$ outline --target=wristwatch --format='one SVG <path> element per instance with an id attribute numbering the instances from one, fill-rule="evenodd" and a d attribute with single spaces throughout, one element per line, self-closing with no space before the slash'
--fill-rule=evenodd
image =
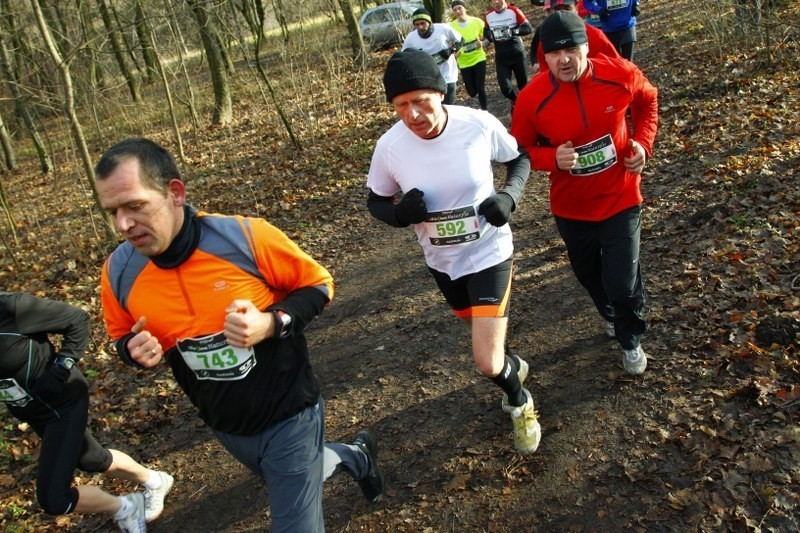
<path id="1" fill-rule="evenodd" d="M 69 371 L 76 363 L 75 359 L 65 356 L 57 356 L 54 361 L 54 365 L 57 365 Z"/>
<path id="2" fill-rule="evenodd" d="M 273 312 L 275 319 L 275 325 L 274 338 L 278 338 L 283 339 L 289 336 L 291 331 L 292 319 L 291 315 L 280 310 L 274 310 Z"/>

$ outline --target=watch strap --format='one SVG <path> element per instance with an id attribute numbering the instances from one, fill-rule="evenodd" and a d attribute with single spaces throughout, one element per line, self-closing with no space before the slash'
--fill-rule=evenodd
<path id="1" fill-rule="evenodd" d="M 65 356 L 60 356 L 55 357 L 54 364 L 66 369 L 66 370 L 70 370 L 76 364 L 76 360 L 72 358 Z"/>

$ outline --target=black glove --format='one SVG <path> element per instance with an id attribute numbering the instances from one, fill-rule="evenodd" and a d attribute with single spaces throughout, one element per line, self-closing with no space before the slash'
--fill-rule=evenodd
<path id="1" fill-rule="evenodd" d="M 62 366 L 53 364 L 45 370 L 45 371 L 34 383 L 30 391 L 33 395 L 45 398 L 53 398 L 57 396 L 63 391 L 67 378 L 69 377 L 70 371 Z"/>
<path id="2" fill-rule="evenodd" d="M 631 12 L 632 17 L 636 17 L 640 14 L 639 3 L 637 2 L 632 5 Z"/>
<path id="3" fill-rule="evenodd" d="M 423 197 L 425 193 L 414 187 L 406 193 L 395 207 L 395 216 L 399 224 L 402 226 L 419 223 L 424 221 L 427 215 L 427 208 Z"/>
<path id="4" fill-rule="evenodd" d="M 510 195 L 502 192 L 489 197 L 480 204 L 478 211 L 479 214 L 484 216 L 489 223 L 498 227 L 505 225 L 509 220 L 513 209 L 514 203 Z"/>
<path id="5" fill-rule="evenodd" d="M 606 19 L 609 17 L 609 13 L 608 9 L 604 7 L 599 11 L 599 15 L 600 19 Z"/>

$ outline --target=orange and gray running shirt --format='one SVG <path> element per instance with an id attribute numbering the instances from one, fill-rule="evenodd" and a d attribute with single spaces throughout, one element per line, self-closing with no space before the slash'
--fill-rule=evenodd
<path id="1" fill-rule="evenodd" d="M 333 297 L 333 282 L 330 274 L 277 228 L 261 219 L 192 212 L 199 222 L 200 241 L 187 259 L 174 268 L 161 268 L 127 242 L 119 246 L 107 260 L 102 271 L 101 292 L 105 322 L 110 337 L 116 341 L 129 335 L 132 327 L 142 315 L 147 318 L 146 329 L 160 341 L 176 380 L 199 410 L 200 417 L 214 430 L 239 435 L 253 435 L 319 402 L 319 386 L 311 368 L 303 329 Z M 235 299 L 250 300 L 259 310 L 281 309 L 293 317 L 293 334 L 285 339 L 268 339 L 248 350 L 230 347 L 222 334 L 226 308 Z"/>

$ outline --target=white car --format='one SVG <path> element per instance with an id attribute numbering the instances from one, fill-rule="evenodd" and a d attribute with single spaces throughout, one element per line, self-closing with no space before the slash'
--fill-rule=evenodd
<path id="1" fill-rule="evenodd" d="M 401 43 L 407 34 L 413 30 L 412 13 L 423 6 L 422 2 L 391 2 L 368 9 L 360 17 L 359 24 L 365 43 L 371 48 L 378 48 L 390 45 Z"/>

